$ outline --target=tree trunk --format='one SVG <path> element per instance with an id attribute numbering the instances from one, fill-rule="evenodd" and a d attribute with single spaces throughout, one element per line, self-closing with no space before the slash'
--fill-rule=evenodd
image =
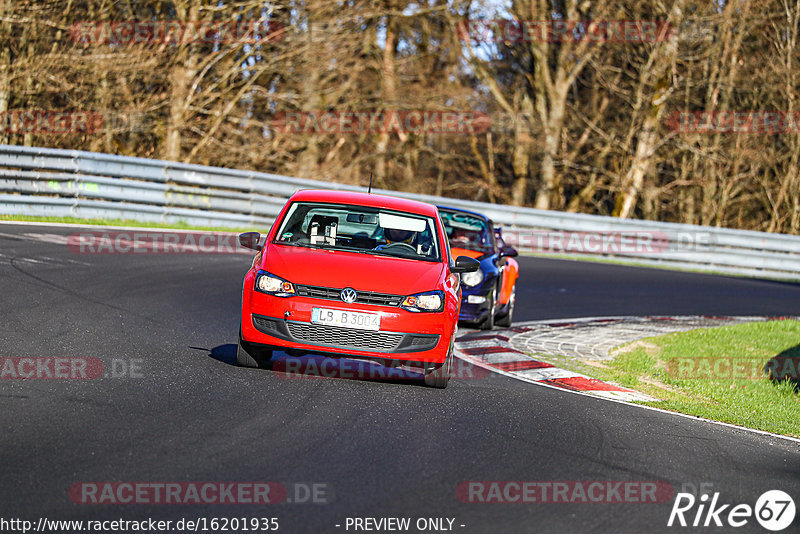
<path id="1" fill-rule="evenodd" d="M 8 111 L 11 97 L 11 63 L 12 59 L 11 52 L 10 43 L 4 42 L 0 54 L 0 118 Z M 0 17 L 4 18 L 13 11 L 12 0 L 3 0 L 0 4 Z M 11 34 L 11 22 L 4 21 L 0 23 L 0 33 L 7 36 Z M 0 125 L 0 144 L 9 144 L 9 137 L 5 132 L 1 122 Z"/>
<path id="2" fill-rule="evenodd" d="M 535 207 L 539 209 L 550 209 L 555 195 L 559 186 L 555 165 L 558 153 L 558 147 L 563 127 L 567 94 L 567 88 L 558 86 L 549 99 L 549 111 L 545 114 L 543 155 L 541 167 L 541 181 L 536 193 Z"/>
<path id="3" fill-rule="evenodd" d="M 662 45 L 654 49 L 647 64 L 643 68 L 640 79 L 640 91 L 654 80 L 653 93 L 636 143 L 636 147 L 631 164 L 622 181 L 622 191 L 616 200 L 613 214 L 621 218 L 628 218 L 632 216 L 640 195 L 644 187 L 644 181 L 651 168 L 658 139 L 657 130 L 662 118 L 664 107 L 672 90 L 672 80 L 671 73 L 678 50 L 678 38 L 674 36 Z M 670 12 L 669 21 L 681 21 L 683 0 L 676 0 Z"/>
<path id="4" fill-rule="evenodd" d="M 188 107 L 191 96 L 192 83 L 197 72 L 197 61 L 193 44 L 181 44 L 169 76 L 170 90 L 170 112 L 163 154 L 165 160 L 180 161 L 182 148 L 182 137 L 186 124 Z M 190 4 L 187 9 L 186 3 L 180 3 L 176 6 L 179 20 L 197 22 L 199 5 L 195 0 L 188 0 Z"/>
<path id="5" fill-rule="evenodd" d="M 628 218 L 632 216 L 640 193 L 643 188 L 645 177 L 649 170 L 651 165 L 657 140 L 656 130 L 661 113 L 655 113 L 647 117 L 637 141 L 636 151 L 631 165 L 623 181 L 627 185 L 622 194 L 615 209 L 615 215 L 621 218 Z"/>
<path id="6" fill-rule="evenodd" d="M 382 56 L 381 81 L 381 91 L 384 106 L 389 105 L 389 111 L 393 112 L 396 104 L 395 62 L 396 36 L 393 16 L 389 15 L 387 19 L 385 45 Z M 390 139 L 390 133 L 386 131 L 381 131 L 376 147 L 377 157 L 375 172 L 376 183 L 381 187 L 386 187 L 388 182 L 388 164 L 387 151 Z"/>
<path id="7" fill-rule="evenodd" d="M 9 81 L 10 73 L 10 50 L 6 47 L 0 54 L 0 117 L 4 116 L 8 109 L 10 97 L 10 85 Z M 8 144 L 9 139 L 1 125 L 0 128 L 0 144 Z"/>

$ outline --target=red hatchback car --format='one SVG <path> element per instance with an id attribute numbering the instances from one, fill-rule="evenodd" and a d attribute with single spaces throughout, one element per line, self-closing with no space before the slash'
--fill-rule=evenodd
<path id="1" fill-rule="evenodd" d="M 243 284 L 241 326 L 237 362 L 242 366 L 256 367 L 270 360 L 274 349 L 339 355 L 367 359 L 391 366 L 421 367 L 427 386 L 446 388 L 452 366 L 453 346 L 461 299 L 460 274 L 479 269 L 478 261 L 465 256 L 452 261 L 446 234 L 436 206 L 425 203 L 374 194 L 323 190 L 306 190 L 295 193 L 283 208 L 262 244 L 259 233 L 252 232 L 240 235 L 240 244 L 258 251 Z"/>

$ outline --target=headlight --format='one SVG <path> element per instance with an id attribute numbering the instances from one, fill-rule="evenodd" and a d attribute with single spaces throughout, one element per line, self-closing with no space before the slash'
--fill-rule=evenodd
<path id="1" fill-rule="evenodd" d="M 484 279 L 484 275 L 483 270 L 479 269 L 473 272 L 461 273 L 461 279 L 462 283 L 467 286 L 472 287 L 479 285 Z"/>
<path id="2" fill-rule="evenodd" d="M 404 300 L 401 305 L 405 310 L 416 312 L 438 312 L 444 310 L 444 293 L 441 291 L 433 291 L 407 296 Z"/>
<path id="3" fill-rule="evenodd" d="M 256 277 L 254 288 L 258 291 L 280 297 L 287 297 L 292 296 L 296 293 L 293 284 L 279 277 L 273 275 L 265 271 L 259 271 Z"/>

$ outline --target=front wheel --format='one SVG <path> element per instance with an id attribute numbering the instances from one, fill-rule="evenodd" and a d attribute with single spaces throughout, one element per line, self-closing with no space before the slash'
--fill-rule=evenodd
<path id="1" fill-rule="evenodd" d="M 436 388 L 443 389 L 447 387 L 452 369 L 453 362 L 454 342 L 452 339 L 447 356 L 443 364 L 426 368 L 424 376 L 424 382 L 426 386 Z"/>
<path id="2" fill-rule="evenodd" d="M 503 327 L 510 327 L 512 323 L 513 319 L 514 310 L 515 304 L 515 298 L 516 288 L 514 285 L 509 301 L 508 306 L 508 310 L 506 314 L 496 320 L 496 324 Z"/>
<path id="3" fill-rule="evenodd" d="M 272 350 L 260 348 L 244 340 L 243 340 L 240 329 L 237 350 L 237 365 L 243 367 L 257 368 L 261 366 L 271 358 L 272 354 Z"/>
<path id="4" fill-rule="evenodd" d="M 489 330 L 493 329 L 495 322 L 496 304 L 495 295 L 496 291 L 493 290 L 487 298 L 490 299 L 490 307 L 489 312 L 486 318 L 481 321 L 478 326 L 482 330 Z"/>

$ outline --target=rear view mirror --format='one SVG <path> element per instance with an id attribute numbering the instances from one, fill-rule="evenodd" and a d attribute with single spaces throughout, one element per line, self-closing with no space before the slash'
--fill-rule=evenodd
<path id="1" fill-rule="evenodd" d="M 250 249 L 259 251 L 261 248 L 259 245 L 260 237 L 260 233 L 256 232 L 247 232 L 239 235 L 239 244 L 243 247 Z"/>
<path id="2" fill-rule="evenodd" d="M 450 270 L 454 273 L 461 273 L 472 272 L 477 271 L 480 267 L 480 262 L 474 259 L 467 256 L 458 256 L 455 261 L 455 266 Z"/>
<path id="3" fill-rule="evenodd" d="M 507 245 L 500 250 L 500 256 L 503 257 L 516 257 L 518 256 L 518 252 L 514 247 Z"/>
<path id="4" fill-rule="evenodd" d="M 376 215 L 360 213 L 349 213 L 346 218 L 347 222 L 374 225 L 378 223 L 378 218 Z"/>

